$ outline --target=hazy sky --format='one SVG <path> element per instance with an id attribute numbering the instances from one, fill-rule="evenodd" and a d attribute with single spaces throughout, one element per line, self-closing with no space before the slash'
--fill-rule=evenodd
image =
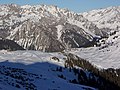
<path id="1" fill-rule="evenodd" d="M 52 5 L 56 5 L 61 8 L 67 8 L 73 11 L 77 12 L 81 12 L 88 11 L 94 9 L 103 8 L 111 6 L 120 6 L 120 0 L 0 0 L 0 4 L 8 4 L 13 3 L 21 5 L 30 4 L 30 5 L 43 4 Z"/>

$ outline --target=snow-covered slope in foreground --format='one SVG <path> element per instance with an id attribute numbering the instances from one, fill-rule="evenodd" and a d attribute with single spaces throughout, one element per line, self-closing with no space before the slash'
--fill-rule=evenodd
<path id="1" fill-rule="evenodd" d="M 64 60 L 65 56 L 64 56 L 60 53 L 45 53 L 37 51 L 13 51 L 15 52 L 0 51 L 0 90 L 86 90 L 86 88 L 90 88 L 88 89 L 93 90 L 95 89 L 82 85 L 80 85 L 69 83 L 68 79 L 69 80 L 70 80 L 76 77 L 75 76 L 74 73 L 68 71 L 70 70 L 63 68 L 62 67 L 62 72 L 59 72 L 59 68 L 64 66 Z M 52 57 L 56 57 L 60 59 L 58 61 L 53 59 L 52 58 Z M 63 73 L 64 77 L 62 78 L 66 77 L 66 79 L 59 78 Z M 58 68 L 58 71 L 56 71 L 56 68 Z"/>

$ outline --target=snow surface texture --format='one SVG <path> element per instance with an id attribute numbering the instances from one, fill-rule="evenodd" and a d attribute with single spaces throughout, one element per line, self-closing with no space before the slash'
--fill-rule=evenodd
<path id="1" fill-rule="evenodd" d="M 0 89 L 3 90 L 26 90 L 28 87 L 28 90 L 65 90 L 84 90 L 87 88 L 91 88 L 92 90 L 96 90 L 95 89 L 83 85 L 79 85 L 73 84 L 68 82 L 68 80 L 75 78 L 75 75 L 67 70 L 68 69 L 63 69 L 62 72 L 60 72 L 56 71 L 56 68 L 63 67 L 64 63 L 64 60 L 65 56 L 64 56 L 60 53 L 45 53 L 38 51 L 20 51 L 8 52 L 3 50 L 1 51 L 0 52 L 0 72 L 1 70 L 0 77 Z M 66 80 L 59 78 L 58 75 L 61 75 L 62 73 L 65 77 L 66 75 Z M 59 62 L 51 58 L 54 57 L 55 57 L 59 58 Z M 33 88 L 35 89 L 32 89 Z"/>

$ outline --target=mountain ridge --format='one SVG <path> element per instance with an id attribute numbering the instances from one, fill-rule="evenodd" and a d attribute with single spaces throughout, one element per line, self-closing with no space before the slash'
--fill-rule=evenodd
<path id="1" fill-rule="evenodd" d="M 106 27 L 99 28 L 99 26 L 91 21 L 86 17 L 83 15 L 70 11 L 67 9 L 61 9 L 56 6 L 49 5 L 51 6 L 45 5 L 32 5 L 34 6 L 29 5 L 19 6 L 15 4 L 9 4 L 7 5 L 1 5 L 0 14 L 0 31 L 1 33 L 0 38 L 9 39 L 14 41 L 24 48 L 29 50 L 37 50 L 50 52 L 57 51 L 61 51 L 70 48 L 76 48 L 93 46 L 95 45 L 97 40 L 104 37 L 108 37 L 109 32 L 111 31 L 110 28 Z"/>
<path id="2" fill-rule="evenodd" d="M 100 28 L 106 28 L 104 27 L 112 29 L 118 29 L 116 28 L 120 27 L 120 23 L 119 25 L 120 21 L 120 6 L 113 6 L 109 7 L 102 9 L 93 10 L 86 12 L 80 14 L 82 15 L 88 19 L 88 20 L 93 22 L 95 24 Z"/>

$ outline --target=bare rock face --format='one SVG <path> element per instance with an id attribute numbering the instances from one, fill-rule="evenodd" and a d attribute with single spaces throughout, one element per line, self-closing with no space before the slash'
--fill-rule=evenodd
<path id="1" fill-rule="evenodd" d="M 21 46 L 26 49 L 31 50 L 37 50 L 51 52 L 57 51 L 61 51 L 65 49 L 72 48 L 76 48 L 92 46 L 96 43 L 96 39 L 98 39 L 104 37 L 108 37 L 109 29 L 105 28 L 98 28 L 98 26 L 87 19 L 82 15 L 72 12 L 66 9 L 61 9 L 56 6 L 39 5 L 33 6 L 28 5 L 22 6 L 20 6 L 13 4 L 9 5 L 1 5 L 0 14 L 0 38 L 9 39 L 14 41 Z"/>

